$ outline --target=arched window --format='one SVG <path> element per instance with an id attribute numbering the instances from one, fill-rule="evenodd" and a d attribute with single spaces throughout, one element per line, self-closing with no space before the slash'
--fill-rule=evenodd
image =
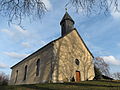
<path id="1" fill-rule="evenodd" d="M 27 72 L 27 64 L 25 67 L 24 75 L 24 79 L 22 80 L 26 80 Z"/>
<path id="2" fill-rule="evenodd" d="M 40 68 L 40 59 L 38 59 L 36 63 L 36 67 L 37 65 L 36 70 L 36 76 L 39 76 Z"/>
<path id="3" fill-rule="evenodd" d="M 18 74 L 18 70 L 16 70 L 16 74 L 15 83 L 17 82 Z"/>

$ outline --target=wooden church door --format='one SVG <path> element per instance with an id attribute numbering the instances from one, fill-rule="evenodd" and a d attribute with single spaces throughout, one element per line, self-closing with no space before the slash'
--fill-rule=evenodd
<path id="1" fill-rule="evenodd" d="M 82 81 L 81 80 L 81 78 L 80 71 L 76 71 L 76 82 Z"/>

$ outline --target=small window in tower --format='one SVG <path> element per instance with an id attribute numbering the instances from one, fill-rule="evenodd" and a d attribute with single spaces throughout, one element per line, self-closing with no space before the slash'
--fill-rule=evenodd
<path id="1" fill-rule="evenodd" d="M 77 59 L 75 59 L 76 66 L 77 65 L 81 64 L 79 63 L 81 62 Z"/>
<path id="2" fill-rule="evenodd" d="M 39 76 L 40 68 L 40 59 L 38 59 L 36 63 L 36 67 L 37 65 L 36 70 L 36 76 Z"/>

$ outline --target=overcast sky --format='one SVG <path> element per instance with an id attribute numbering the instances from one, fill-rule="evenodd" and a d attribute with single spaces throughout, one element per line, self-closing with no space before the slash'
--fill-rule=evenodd
<path id="1" fill-rule="evenodd" d="M 7 21 L 7 18 L 5 17 L 0 16 L 0 21 L 1 19 L 0 26 L 0 72 L 2 71 L 8 74 L 11 72 L 10 67 L 22 60 L 24 58 L 48 43 L 53 40 L 61 36 L 60 29 L 60 24 L 59 24 L 65 12 L 65 5 L 67 0 L 59 0 L 61 1 L 55 0 L 44 0 L 45 3 L 49 11 L 43 16 L 41 20 L 31 21 L 31 22 L 27 19 L 25 19 L 22 23 L 23 27 L 24 25 L 24 29 L 23 29 L 16 24 L 12 24 L 9 28 Z M 110 13 L 106 16 L 102 14 L 98 15 L 93 15 L 88 17 L 81 13 L 75 13 L 75 9 L 68 6 L 68 12 L 71 16 L 75 22 L 75 26 L 85 42 L 88 47 L 95 57 L 99 56 L 103 57 L 106 62 L 110 65 L 111 72 L 120 72 L 120 23 L 120 13 L 114 12 L 113 9 L 110 9 Z"/>

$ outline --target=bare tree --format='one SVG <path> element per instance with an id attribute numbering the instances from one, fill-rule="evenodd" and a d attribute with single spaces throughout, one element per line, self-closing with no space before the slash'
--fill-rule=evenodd
<path id="1" fill-rule="evenodd" d="M 8 22 L 10 23 L 14 22 L 20 24 L 21 24 L 21 21 L 24 20 L 25 17 L 34 18 L 40 18 L 41 20 L 41 16 L 44 15 L 47 10 L 45 5 L 43 1 L 44 0 L 0 0 L 0 15 L 7 16 L 8 18 Z M 67 4 L 66 3 L 66 7 L 67 5 L 71 5 L 76 8 L 77 13 L 80 9 L 81 10 L 87 13 L 87 14 L 90 13 L 88 14 L 95 13 L 100 13 L 102 11 L 106 13 L 107 12 L 109 12 L 109 8 L 112 6 L 114 7 L 116 11 L 119 11 L 118 6 L 119 8 L 119 5 L 118 0 L 69 0 Z"/>
<path id="2" fill-rule="evenodd" d="M 110 76 L 110 74 L 109 69 L 110 69 L 108 64 L 103 60 L 104 59 L 100 57 L 96 57 L 95 59 L 94 57 L 94 63 L 96 68 L 98 68 L 101 73 L 106 76 Z"/>
<path id="3" fill-rule="evenodd" d="M 79 10 L 85 12 L 86 12 L 86 14 L 98 13 L 98 14 L 102 12 L 106 13 L 105 14 L 109 12 L 109 8 L 113 7 L 115 11 L 119 11 L 119 4 L 120 4 L 118 0 L 69 0 L 68 4 L 65 5 L 73 4 L 72 5 L 74 8 L 75 6 L 76 11 L 79 12 Z"/>
<path id="4" fill-rule="evenodd" d="M 9 76 L 2 72 L 0 74 L 0 85 L 7 85 L 9 80 Z"/>
<path id="5" fill-rule="evenodd" d="M 33 17 L 37 18 L 41 18 L 41 17 L 45 12 L 46 11 L 47 11 L 45 4 L 44 5 L 43 0 L 0 0 L 0 15 L 7 16 L 9 19 L 10 24 L 11 22 L 15 22 L 17 19 L 18 24 L 21 24 L 21 22 L 25 17 L 29 17 L 32 18 L 30 17 L 34 18 Z"/>
<path id="6" fill-rule="evenodd" d="M 115 72 L 117 73 L 113 73 L 112 76 L 115 80 L 120 80 L 120 72 Z"/>

